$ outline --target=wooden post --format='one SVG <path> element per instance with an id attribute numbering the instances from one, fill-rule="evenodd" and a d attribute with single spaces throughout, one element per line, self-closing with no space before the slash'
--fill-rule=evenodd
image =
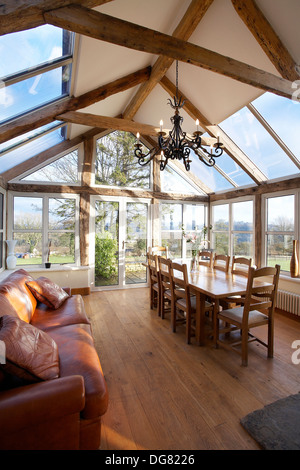
<path id="1" fill-rule="evenodd" d="M 262 234 L 262 210 L 261 205 L 262 199 L 261 194 L 257 194 L 256 193 L 254 201 L 255 209 L 254 215 L 255 214 L 254 218 L 255 230 L 255 263 L 258 268 L 262 267 L 261 266 L 262 252 L 262 236 L 264 236 L 264 234 Z"/>

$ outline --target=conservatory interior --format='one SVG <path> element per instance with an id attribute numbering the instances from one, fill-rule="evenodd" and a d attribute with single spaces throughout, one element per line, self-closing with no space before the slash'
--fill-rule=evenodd
<path id="1" fill-rule="evenodd" d="M 300 338 L 300 279 L 299 275 L 300 197 L 300 150 L 298 138 L 300 126 L 300 5 L 298 0 L 138 0 L 47 0 L 16 2 L 2 1 L 0 9 L 0 282 L 22 268 L 35 279 L 43 276 L 81 296 L 93 330 L 95 344 L 107 384 L 110 405 L 102 418 L 101 449 L 257 449 L 261 447 L 241 425 L 240 419 L 253 411 L 300 391 L 299 361 L 294 360 Z M 185 326 L 179 325 L 174 335 L 168 313 L 163 320 L 149 304 L 149 273 L 146 254 L 153 246 L 167 247 L 170 260 L 191 260 L 195 251 L 205 247 L 214 254 L 250 258 L 255 268 L 280 266 L 275 315 L 274 357 L 270 359 L 261 345 L 249 346 L 249 365 L 243 369 L 237 356 L 207 340 L 203 346 L 185 340 Z M 179 160 L 168 154 L 172 143 L 166 141 L 179 111 L 181 127 L 189 139 L 188 156 Z M 9 255 L 14 255 L 14 265 L 10 265 Z"/>

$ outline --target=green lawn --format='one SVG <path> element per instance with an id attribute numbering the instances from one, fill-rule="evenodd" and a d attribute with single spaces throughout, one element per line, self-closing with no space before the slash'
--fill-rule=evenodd
<path id="1" fill-rule="evenodd" d="M 40 257 L 33 257 L 29 258 L 18 258 L 17 260 L 17 264 L 18 266 L 23 265 L 41 265 L 42 263 L 42 258 Z M 50 262 L 54 264 L 60 264 L 65 263 L 63 264 L 70 263 L 74 263 L 74 259 L 73 256 L 64 256 L 54 255 L 50 257 Z"/>

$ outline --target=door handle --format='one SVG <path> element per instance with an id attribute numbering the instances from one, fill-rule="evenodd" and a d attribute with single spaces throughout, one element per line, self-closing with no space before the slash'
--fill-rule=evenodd
<path id="1" fill-rule="evenodd" d="M 125 245 L 125 240 L 123 240 L 122 244 L 122 248 L 124 251 Z"/>

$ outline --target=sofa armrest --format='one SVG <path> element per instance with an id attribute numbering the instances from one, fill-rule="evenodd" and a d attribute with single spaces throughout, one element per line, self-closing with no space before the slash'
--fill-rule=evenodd
<path id="1" fill-rule="evenodd" d="M 84 382 L 82 376 L 69 376 L 15 388 L 0 393 L 0 419 L 1 423 L 0 432 L 0 440 L 2 435 L 13 433 L 57 418 L 80 412 L 84 407 L 85 402 L 84 391 Z"/>
<path id="2" fill-rule="evenodd" d="M 69 287 L 62 287 L 62 288 L 65 292 L 71 296 L 71 288 Z"/>

